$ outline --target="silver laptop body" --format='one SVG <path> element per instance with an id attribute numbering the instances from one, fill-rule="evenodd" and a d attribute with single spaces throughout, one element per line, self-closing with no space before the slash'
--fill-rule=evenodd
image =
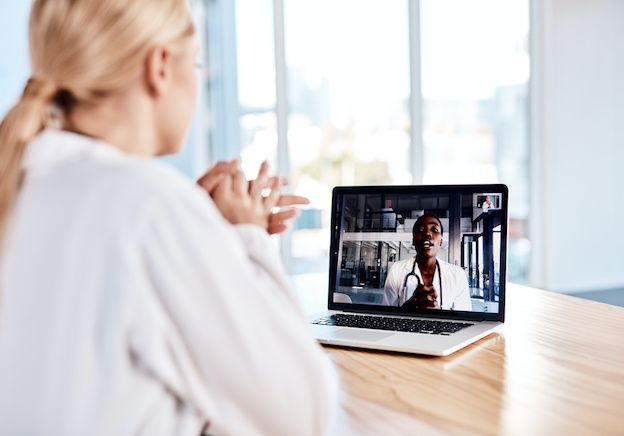
<path id="1" fill-rule="evenodd" d="M 499 329 L 504 321 L 508 207 L 508 188 L 501 184 L 488 185 L 376 186 L 334 188 L 332 201 L 330 267 L 328 310 L 308 316 L 315 338 L 321 343 L 341 346 L 441 356 L 448 355 Z M 427 261 L 436 265 L 434 274 L 427 273 Z"/>

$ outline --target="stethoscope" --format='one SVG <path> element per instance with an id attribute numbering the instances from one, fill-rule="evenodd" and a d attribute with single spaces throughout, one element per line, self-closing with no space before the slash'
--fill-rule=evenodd
<path id="1" fill-rule="evenodd" d="M 415 256 L 411 271 L 405 277 L 402 288 L 400 290 L 399 297 L 397 302 L 397 306 L 401 306 L 403 297 L 407 292 L 408 281 L 411 277 L 415 278 L 417 282 L 415 287 L 412 289 L 416 290 L 422 283 L 420 278 L 415 272 L 416 267 L 417 263 L 417 259 Z M 440 296 L 440 308 L 442 308 L 442 294 L 443 296 L 442 289 L 441 271 L 439 262 L 436 258 L 436 268 L 438 273 L 439 283 L 439 287 L 438 291 Z"/>

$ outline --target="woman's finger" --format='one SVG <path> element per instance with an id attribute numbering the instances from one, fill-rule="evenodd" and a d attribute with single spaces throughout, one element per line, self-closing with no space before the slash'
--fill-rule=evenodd
<path id="1" fill-rule="evenodd" d="M 254 198 L 258 198 L 262 195 L 262 191 L 268 186 L 269 178 L 268 174 L 269 166 L 267 161 L 263 161 L 261 165 L 258 173 L 257 178 L 249 183 L 249 191 L 250 195 Z"/>
<path id="2" fill-rule="evenodd" d="M 223 175 L 228 173 L 224 165 L 217 165 L 212 168 L 208 171 L 201 177 L 197 181 L 198 185 L 200 186 L 209 193 L 213 191 L 223 176 Z"/>
<path id="3" fill-rule="evenodd" d="M 232 188 L 236 195 L 243 196 L 248 195 L 248 184 L 244 174 L 241 170 L 238 170 L 232 178 Z"/>
<path id="4" fill-rule="evenodd" d="M 274 213 L 269 216 L 269 222 L 273 221 L 278 222 L 282 221 L 281 222 L 289 220 L 295 218 L 300 215 L 300 211 L 296 209 L 289 209 L 287 210 Z"/>
<path id="5" fill-rule="evenodd" d="M 223 174 L 221 182 L 217 185 L 213 191 L 213 197 L 218 206 L 221 199 L 231 195 L 232 187 L 232 176 L 229 174 Z"/>
<path id="6" fill-rule="evenodd" d="M 277 203 L 281 195 L 280 189 L 281 183 L 280 177 L 272 177 L 269 181 L 270 194 L 264 198 L 263 203 L 266 209 L 269 210 L 277 206 Z"/>
<path id="7" fill-rule="evenodd" d="M 222 173 L 220 174 L 216 174 L 211 177 L 209 182 L 205 183 L 207 184 L 200 185 L 209 195 L 213 195 L 218 186 L 227 178 L 229 178 L 232 176 L 228 173 Z"/>
<path id="8" fill-rule="evenodd" d="M 208 192 L 209 194 L 213 192 L 217 184 L 221 181 L 224 174 L 234 174 L 239 165 L 239 159 L 235 159 L 231 161 L 219 161 L 203 175 L 197 180 L 198 185 Z"/>
<path id="9" fill-rule="evenodd" d="M 310 204 L 310 200 L 307 197 L 289 194 L 282 194 L 278 200 L 276 206 L 282 207 L 282 206 L 305 205 Z"/>
<path id="10" fill-rule="evenodd" d="M 288 226 L 286 222 L 300 215 L 300 211 L 296 209 L 289 209 L 281 212 L 274 213 L 269 216 L 268 229 L 269 234 L 273 234 L 280 233 L 286 230 Z"/>
<path id="11" fill-rule="evenodd" d="M 288 226 L 285 224 L 281 222 L 277 223 L 269 223 L 267 231 L 268 231 L 268 233 L 272 235 L 281 233 L 287 230 Z"/>

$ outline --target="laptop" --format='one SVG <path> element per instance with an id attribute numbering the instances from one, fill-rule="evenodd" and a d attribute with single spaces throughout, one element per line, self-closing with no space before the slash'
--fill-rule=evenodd
<path id="1" fill-rule="evenodd" d="M 330 266 L 328 310 L 308 317 L 316 339 L 321 343 L 349 347 L 443 356 L 448 355 L 496 331 L 504 323 L 506 262 L 508 215 L 508 187 L 502 184 L 473 185 L 335 187 L 332 196 Z"/>

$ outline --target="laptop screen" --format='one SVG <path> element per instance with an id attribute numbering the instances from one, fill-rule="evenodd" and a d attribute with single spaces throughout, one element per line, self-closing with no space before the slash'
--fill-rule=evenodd
<path id="1" fill-rule="evenodd" d="M 332 276 L 330 286 L 330 306 L 342 305 L 365 306 L 376 310 L 407 313 L 468 312 L 499 314 L 504 303 L 505 254 L 507 231 L 507 188 L 503 185 L 470 185 L 466 186 L 429 186 L 343 187 L 335 188 L 333 197 Z"/>

